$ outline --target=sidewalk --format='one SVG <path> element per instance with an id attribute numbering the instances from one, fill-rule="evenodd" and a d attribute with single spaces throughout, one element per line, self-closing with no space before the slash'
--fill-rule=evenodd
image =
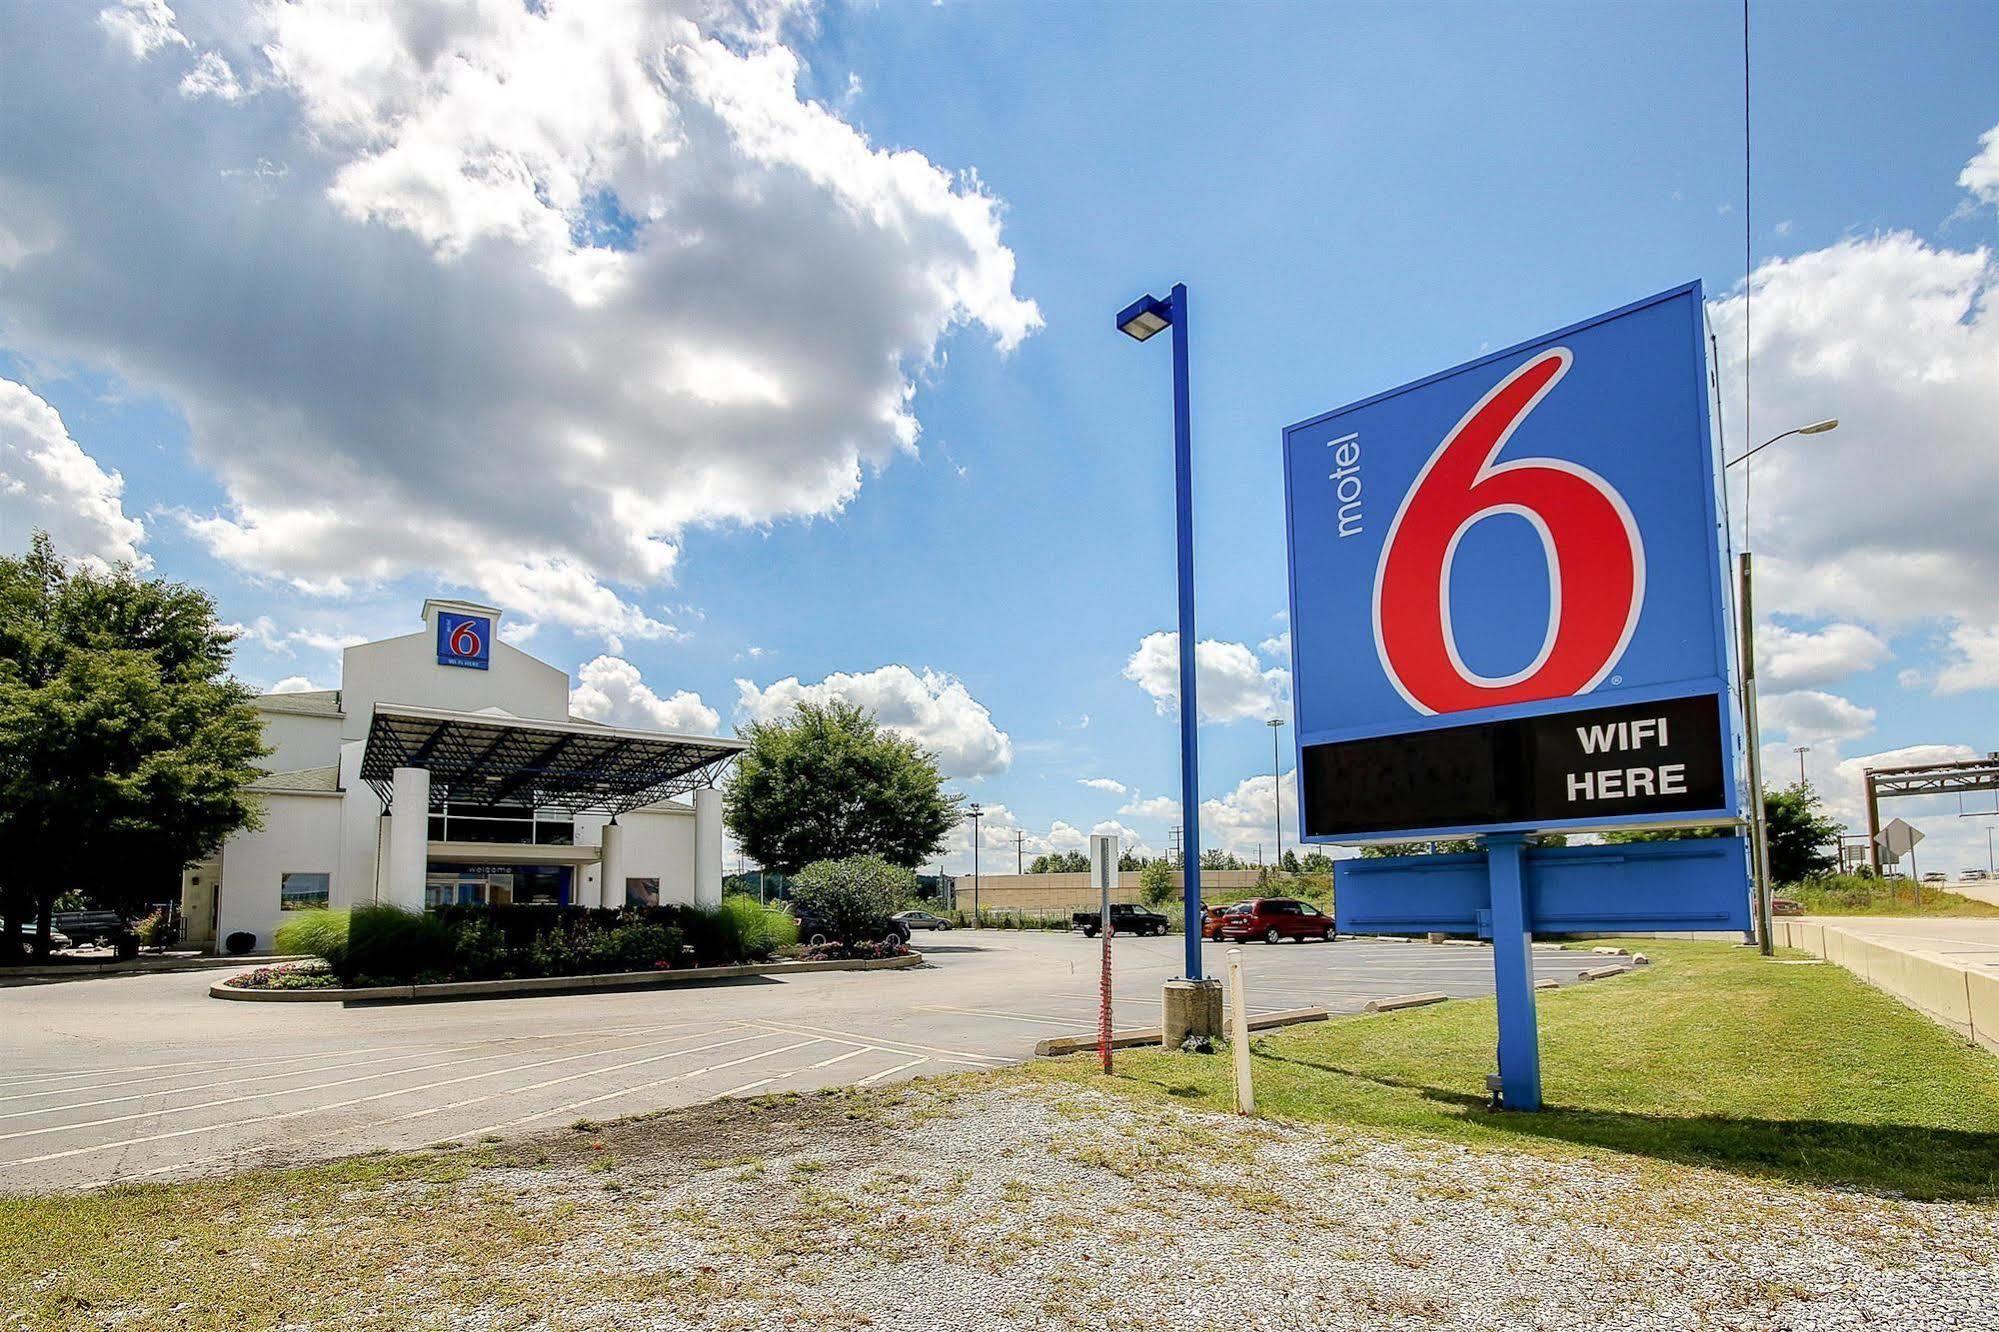
<path id="1" fill-rule="evenodd" d="M 1774 921 L 1773 940 L 1780 946 L 1798 948 L 1839 964 L 1876 987 L 1999 1054 L 1999 920 L 1942 918 L 1807 917 Z"/>

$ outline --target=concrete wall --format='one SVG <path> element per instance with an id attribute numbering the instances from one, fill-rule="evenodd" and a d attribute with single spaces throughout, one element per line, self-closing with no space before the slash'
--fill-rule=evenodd
<path id="1" fill-rule="evenodd" d="M 1032 875 L 980 875 L 978 897 L 980 909 L 1051 913 L 1093 909 L 1099 904 L 1086 872 Z M 1259 885 L 1256 870 L 1204 871 L 1199 875 L 1205 896 L 1225 895 L 1231 899 L 1256 893 Z M 1121 870 L 1117 887 L 1112 894 L 1112 902 L 1135 903 L 1140 901 L 1140 872 Z M 958 909 L 971 910 L 973 900 L 973 878 L 968 873 L 954 875 Z M 1267 889 L 1270 896 L 1282 895 L 1293 890 L 1279 881 Z M 1173 876 L 1176 897 L 1184 889 L 1178 871 Z"/>
<path id="2" fill-rule="evenodd" d="M 1836 964 L 1929 1017 L 1994 1052 L 1999 1052 L 1999 976 L 1972 970 L 1919 945 L 1881 936 L 1867 937 L 1856 929 L 1822 922 L 1781 920 L 1773 922 L 1772 940 L 1778 945 L 1807 951 Z"/>
<path id="3" fill-rule="evenodd" d="M 328 714 L 317 716 L 260 710 L 264 743 L 274 751 L 258 765 L 270 772 L 286 772 L 333 765 L 337 762 L 341 741 L 341 718 Z"/>
<path id="4" fill-rule="evenodd" d="M 496 707 L 525 719 L 567 720 L 569 683 L 568 674 L 500 641 L 492 644 L 490 668 L 485 671 L 437 664 L 434 623 L 419 633 L 347 648 L 343 654 L 341 689 L 344 713 L 343 734 L 349 740 L 365 738 L 376 702 L 470 711 Z M 497 635 L 500 617 L 494 615 L 494 630 Z"/>
<path id="5" fill-rule="evenodd" d="M 283 872 L 294 871 L 335 873 L 342 801 L 334 794 L 266 795 L 260 797 L 264 810 L 264 827 L 229 838 L 222 855 L 222 885 L 216 935 L 218 945 L 236 930 L 256 934 L 256 951 L 270 951 L 274 932 L 281 919 L 280 891 Z"/>
<path id="6" fill-rule="evenodd" d="M 652 877 L 660 880 L 660 900 L 664 903 L 694 904 L 696 889 L 695 824 L 693 808 L 674 802 L 663 803 L 619 816 L 619 823 L 624 832 L 624 875 L 628 878 Z M 607 820 L 604 816 L 587 814 L 576 817 L 576 840 L 579 845 L 601 845 L 601 831 Z M 578 892 L 583 903 L 594 903 L 602 900 L 598 865 L 583 869 Z"/>

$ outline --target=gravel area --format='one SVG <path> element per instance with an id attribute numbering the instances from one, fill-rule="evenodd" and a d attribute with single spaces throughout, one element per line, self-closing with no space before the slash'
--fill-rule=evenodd
<path id="1" fill-rule="evenodd" d="M 472 1197 L 513 1217 L 513 1228 L 562 1237 L 539 1253 L 533 1299 L 496 1308 L 436 1298 L 436 1272 L 416 1253 L 353 1319 L 358 1326 L 400 1303 L 400 1327 L 691 1328 L 1185 1329 L 1492 1328 L 1963 1329 L 1987 1325 L 1999 1303 L 1999 1210 L 1768 1185 L 1722 1173 L 1580 1152 L 1545 1157 L 1197 1114 L 1067 1087 L 920 1083 L 894 1095 L 833 1093 L 693 1110 L 566 1135 L 525 1156 L 510 1148 L 459 1182 L 405 1186 L 399 1206 L 453 1211 Z M 434 1296 L 401 1304 L 395 1287 Z"/>

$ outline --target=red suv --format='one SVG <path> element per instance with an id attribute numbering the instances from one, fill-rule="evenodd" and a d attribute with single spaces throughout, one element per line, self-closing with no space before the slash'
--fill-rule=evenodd
<path id="1" fill-rule="evenodd" d="M 1259 938 L 1273 945 L 1285 938 L 1331 940 L 1335 928 L 1333 918 L 1310 904 L 1292 899 L 1252 899 L 1234 905 L 1220 922 L 1219 935 L 1223 940 L 1242 940 Z"/>

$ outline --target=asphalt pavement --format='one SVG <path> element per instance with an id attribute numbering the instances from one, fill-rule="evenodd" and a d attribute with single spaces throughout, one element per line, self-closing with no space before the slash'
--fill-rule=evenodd
<path id="1" fill-rule="evenodd" d="M 916 936 L 928 965 L 903 971 L 817 973 L 683 988 L 406 1005 L 258 1004 L 209 999 L 216 972 L 126 976 L 0 989 L 0 1191 L 85 1187 L 526 1133 L 722 1097 L 836 1085 L 866 1085 L 1027 1060 L 1037 1040 L 1096 1029 L 1099 943 L 1077 935 L 979 930 Z M 1490 951 L 1479 947 L 1357 940 L 1243 946 L 1251 1013 L 1314 1006 L 1355 1013 L 1370 999 L 1431 989 L 1465 997 L 1491 993 Z M 1162 983 L 1184 971 L 1181 938 L 1114 940 L 1114 1015 L 1119 1028 L 1157 1025 Z M 1536 975 L 1566 983 L 1602 958 L 1536 946 Z M 1205 972 L 1223 974 L 1227 945 L 1203 944 Z"/>

